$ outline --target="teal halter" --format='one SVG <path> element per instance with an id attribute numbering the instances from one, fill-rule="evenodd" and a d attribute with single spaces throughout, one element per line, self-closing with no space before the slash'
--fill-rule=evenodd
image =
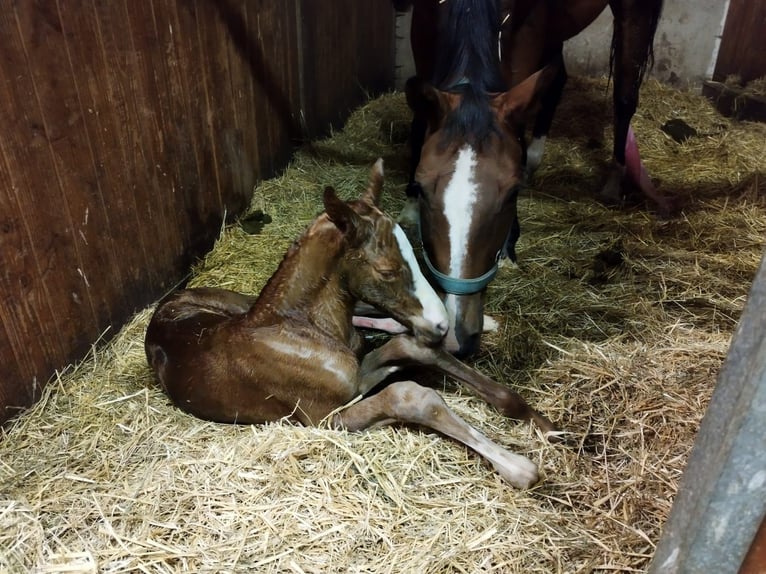
<path id="1" fill-rule="evenodd" d="M 423 245 L 422 253 L 425 264 L 438 287 L 446 293 L 457 295 L 470 295 L 483 291 L 494 278 L 498 271 L 498 264 L 503 250 L 499 250 L 495 258 L 495 263 L 487 272 L 480 276 L 475 278 L 463 278 L 450 276 L 439 271 L 432 263 L 429 257 L 425 246 Z M 422 237 L 420 223 L 418 218 L 418 235 L 422 245 Z"/>
<path id="2" fill-rule="evenodd" d="M 500 251 L 496 258 L 496 262 L 489 271 L 478 277 L 474 278 L 460 278 L 447 275 L 437 270 L 431 262 L 424 247 L 423 252 L 423 259 L 436 284 L 446 293 L 458 295 L 468 295 L 477 293 L 483 291 L 496 275 L 498 270 L 498 262 L 500 255 Z"/>

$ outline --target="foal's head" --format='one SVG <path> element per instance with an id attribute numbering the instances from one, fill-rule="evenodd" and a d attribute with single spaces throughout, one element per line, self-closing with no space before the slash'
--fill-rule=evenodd
<path id="1" fill-rule="evenodd" d="M 417 263 L 412 247 L 402 229 L 378 207 L 383 184 L 382 160 L 378 159 L 372 169 L 368 188 L 359 200 L 346 202 L 339 199 L 332 188 L 328 187 L 324 194 L 324 202 L 327 215 L 343 234 L 346 249 L 339 263 L 339 270 L 352 296 L 378 308 L 412 330 L 417 338 L 429 344 L 435 344 L 442 340 L 447 332 L 449 323 L 444 305 L 423 275 Z"/>
<path id="2" fill-rule="evenodd" d="M 482 330 L 484 296 L 488 284 L 496 274 L 499 257 L 504 254 L 514 258 L 513 247 L 519 232 L 516 208 L 517 196 L 522 184 L 524 164 L 523 133 L 523 116 L 540 88 L 541 71 L 510 90 L 497 94 L 480 93 L 470 84 L 456 86 L 452 92 L 440 90 L 417 79 L 410 81 L 407 88 L 408 102 L 415 112 L 428 121 L 425 139 L 415 177 L 422 190 L 420 197 L 420 225 L 426 263 L 435 282 L 444 294 L 452 328 L 447 340 L 447 348 L 460 355 L 469 355 L 477 350 Z"/>

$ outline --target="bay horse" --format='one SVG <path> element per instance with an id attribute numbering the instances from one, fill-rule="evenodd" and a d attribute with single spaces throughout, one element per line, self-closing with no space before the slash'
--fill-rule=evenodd
<path id="1" fill-rule="evenodd" d="M 446 346 L 458 356 L 470 355 L 478 349 L 482 327 L 485 289 L 497 272 L 497 261 L 505 257 L 515 260 L 515 244 L 520 232 L 516 210 L 516 198 L 528 172 L 539 164 L 543 145 L 567 77 L 562 58 L 563 42 L 583 29 L 609 4 L 616 17 L 612 54 L 615 84 L 615 135 L 613 168 L 601 197 L 616 203 L 627 176 L 632 176 L 646 193 L 653 194 L 652 185 L 641 164 L 629 124 L 637 104 L 639 86 L 652 49 L 652 42 L 663 1 L 657 0 L 393 0 L 397 11 L 412 7 L 411 42 L 417 75 L 406 83 L 407 100 L 413 111 L 411 136 L 412 154 L 407 203 L 400 221 L 418 224 L 423 245 L 424 263 L 445 300 L 452 326 Z M 538 109 L 531 146 L 525 143 L 525 120 Z M 653 195 L 664 214 L 669 208 L 663 197 Z M 635 161 L 626 165 L 626 140 L 630 142 L 628 158 Z"/>
<path id="2" fill-rule="evenodd" d="M 370 185 L 357 201 L 342 202 L 330 186 L 324 191 L 324 211 L 293 244 L 257 298 L 218 288 L 199 288 L 176 291 L 159 303 L 146 330 L 145 347 L 147 359 L 163 389 L 180 409 L 203 419 L 226 423 L 256 424 L 283 419 L 314 426 L 326 418 L 334 428 L 357 430 L 399 421 L 429 427 L 462 443 L 479 453 L 511 484 L 524 489 L 538 481 L 537 465 L 521 455 L 513 454 L 489 440 L 456 415 L 434 390 L 410 381 L 397 381 L 339 411 L 351 400 L 369 393 L 389 376 L 408 365 L 423 365 L 458 379 L 507 416 L 535 422 L 545 432 L 556 430 L 550 421 L 529 406 L 520 395 L 460 362 L 440 346 L 449 326 L 445 307 L 418 267 L 412 247 L 400 226 L 378 208 L 383 181 L 382 159 L 371 170 Z M 358 300 L 374 306 L 408 328 L 409 332 L 395 337 L 360 358 L 362 339 L 353 325 L 353 313 Z"/>
<path id="3" fill-rule="evenodd" d="M 554 68 L 540 70 L 510 89 L 501 69 L 498 51 L 499 15 L 494 0 L 419 0 L 414 3 L 412 19 L 412 45 L 417 75 L 406 83 L 406 96 L 413 113 L 411 137 L 412 165 L 407 193 L 410 199 L 400 218 L 403 223 L 417 222 L 423 246 L 423 258 L 432 279 L 443 294 L 451 325 L 445 347 L 459 357 L 473 354 L 478 348 L 483 327 L 483 307 L 486 288 L 497 272 L 498 261 L 503 255 L 515 259 L 514 247 L 519 231 L 516 209 L 517 197 L 523 181 L 523 123 L 526 115 L 555 74 Z"/>
<path id="4" fill-rule="evenodd" d="M 636 186 L 656 208 L 660 216 L 669 217 L 673 210 L 671 203 L 655 189 L 642 164 L 630 122 L 637 108 L 640 88 L 646 71 L 653 61 L 653 43 L 664 0 L 501 0 L 501 36 L 502 66 L 509 85 L 515 85 L 545 65 L 555 67 L 555 76 L 541 100 L 541 108 L 535 119 L 531 142 L 527 151 L 527 170 L 532 173 L 540 163 L 546 138 L 567 79 L 563 56 L 563 43 L 582 32 L 609 6 L 613 15 L 613 31 L 610 53 L 610 71 L 614 81 L 613 95 L 614 123 L 612 162 L 606 182 L 598 197 L 605 203 L 615 205 L 621 202 L 629 186 Z"/>

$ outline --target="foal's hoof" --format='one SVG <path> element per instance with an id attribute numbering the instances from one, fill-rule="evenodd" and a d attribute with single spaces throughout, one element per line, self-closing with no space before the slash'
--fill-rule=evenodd
<path id="1" fill-rule="evenodd" d="M 539 474 L 537 465 L 527 458 L 523 456 L 508 452 L 506 452 L 503 461 L 492 462 L 493 466 L 503 479 L 513 486 L 520 489 L 528 489 L 535 485 L 539 480 Z"/>

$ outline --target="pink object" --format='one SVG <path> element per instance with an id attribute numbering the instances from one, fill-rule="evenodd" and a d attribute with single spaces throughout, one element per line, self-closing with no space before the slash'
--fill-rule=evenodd
<path id="1" fill-rule="evenodd" d="M 641 160 L 634 132 L 631 126 L 629 126 L 626 140 L 625 151 L 625 161 L 626 173 L 632 182 L 635 183 L 646 197 L 652 198 L 656 198 L 657 194 L 654 186 Z"/>
<path id="2" fill-rule="evenodd" d="M 397 321 L 391 318 L 377 318 L 357 316 L 353 316 L 352 321 L 353 326 L 358 327 L 378 330 L 394 334 L 400 334 L 408 331 L 407 328 Z"/>

